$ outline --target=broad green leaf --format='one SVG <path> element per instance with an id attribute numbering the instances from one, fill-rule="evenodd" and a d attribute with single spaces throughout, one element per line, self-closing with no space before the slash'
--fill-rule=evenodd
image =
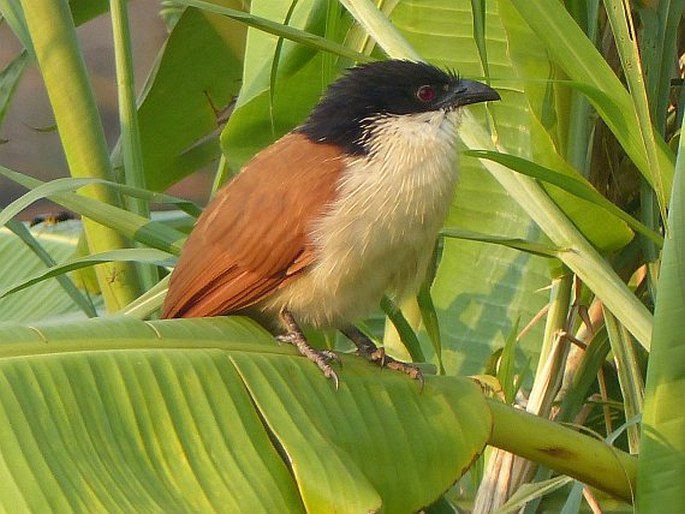
<path id="1" fill-rule="evenodd" d="M 288 41 L 284 42 L 280 51 L 280 62 L 276 64 L 275 91 L 270 90 L 274 80 L 272 76 L 273 60 L 279 41 L 277 37 L 252 28 L 248 32 L 242 91 L 230 120 L 221 135 L 222 147 L 231 168 L 236 171 L 251 157 L 260 150 L 304 120 L 332 78 L 337 75 L 341 64 L 333 62 L 321 52 Z M 319 0 L 304 0 L 297 3 L 290 19 L 290 25 L 313 34 L 322 34 L 326 33 L 327 13 L 327 3 Z M 284 20 L 291 6 L 291 0 L 252 1 L 251 13 L 260 17 L 275 20 Z M 341 41 L 349 25 L 349 19 L 341 18 L 338 37 Z"/>
<path id="2" fill-rule="evenodd" d="M 339 390 L 291 346 L 279 344 L 250 321 L 242 318 L 145 322 L 117 317 L 69 325 L 0 325 L 0 428 L 5 435 L 0 442 L 0 476 L 5 483 L 0 503 L 6 510 L 81 512 L 172 512 L 176 511 L 223 512 L 413 512 L 437 498 L 460 475 L 483 448 L 490 430 L 489 411 L 476 384 L 452 377 L 428 377 L 423 391 L 404 375 L 378 369 L 356 356 L 344 356 Z"/>
<path id="3" fill-rule="evenodd" d="M 77 26 L 90 20 L 108 11 L 109 4 L 107 0 L 70 0 L 69 3 L 74 21 Z"/>
<path id="4" fill-rule="evenodd" d="M 675 179 L 669 207 L 668 230 L 664 243 L 655 309 L 655 322 L 652 347 L 647 372 L 643 417 L 642 421 L 641 454 L 638 470 L 638 486 L 636 504 L 640 513 L 677 512 L 685 510 L 685 453 L 685 414 L 682 408 L 682 399 L 685 392 L 685 340 L 683 336 L 683 320 L 685 316 L 685 203 L 685 142 L 681 139 L 679 144 Z"/>
<path id="5" fill-rule="evenodd" d="M 626 284 L 624 280 L 584 237 L 579 232 L 534 180 L 514 173 L 499 164 L 487 161 L 484 164 L 492 175 L 516 196 L 519 204 L 539 225 L 554 244 L 562 248 L 572 248 L 573 251 L 561 253 L 560 260 L 577 275 L 588 287 L 616 316 L 645 348 L 649 351 L 653 322 L 652 316 L 647 308 Z M 488 147 L 487 137 L 473 119 L 466 119 L 471 131 L 462 134 L 472 148 L 478 145 Z"/>
<path id="6" fill-rule="evenodd" d="M 39 242 L 24 223 L 13 220 L 5 225 L 41 260 L 46 267 L 51 267 L 56 265 L 55 261 L 48 251 Z M 76 306 L 80 308 L 87 317 L 96 317 L 97 313 L 94 303 L 87 291 L 80 291 L 72 277 L 64 275 L 57 275 L 55 278 L 62 288 L 69 296 Z M 63 225 L 57 229 L 60 230 L 65 226 Z M 71 242 L 64 242 L 68 245 Z M 38 230 L 50 225 L 46 225 Z"/>
<path id="7" fill-rule="evenodd" d="M 34 289 L 23 291 L 9 298 L 0 299 L 0 321 L 33 322 L 49 318 L 85 318 L 84 313 L 56 280 L 50 280 L 42 283 Z M 0 234 L 0 289 L 6 288 L 31 275 L 44 272 L 48 265 L 18 237 L 7 228 L 1 227 Z M 65 261 L 73 255 L 81 229 L 80 224 L 73 222 L 66 222 L 53 226 L 37 226 L 32 231 L 33 237 L 56 263 Z M 91 297 L 96 307 L 102 307 L 102 300 L 98 297 Z"/>
<path id="8" fill-rule="evenodd" d="M 147 188 L 160 191 L 219 157 L 218 131 L 225 121 L 227 108 L 239 90 L 244 47 L 245 27 L 225 17 L 189 7 L 175 25 L 159 55 L 156 65 L 145 84 L 138 112 Z M 240 8 L 241 1 L 227 0 L 222 4 Z M 115 164 L 121 165 L 118 148 L 114 155 Z"/>

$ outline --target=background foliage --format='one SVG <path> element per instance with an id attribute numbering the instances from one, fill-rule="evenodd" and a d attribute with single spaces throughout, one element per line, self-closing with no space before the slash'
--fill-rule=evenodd
<path id="1" fill-rule="evenodd" d="M 3 490 L 0 503 L 26 511 L 167 511 L 173 505 L 184 511 L 414 511 L 427 504 L 435 512 L 452 512 L 455 505 L 492 513 L 512 495 L 511 508 L 575 512 L 601 504 L 606 511 L 632 508 L 500 450 L 487 450 L 466 477 L 450 488 L 489 443 L 537 460 L 629 501 L 642 512 L 681 512 L 684 469 L 681 397 L 685 360 L 681 336 L 683 304 L 682 149 L 682 0 L 630 4 L 619 0 L 550 2 L 521 0 L 402 0 L 379 2 L 340 0 L 178 2 L 163 9 L 169 36 L 136 99 L 126 1 L 89 2 L 54 0 L 0 1 L 0 11 L 25 49 L 0 74 L 0 122 L 27 65 L 37 65 L 45 84 L 72 178 L 44 184 L 18 171 L 0 167 L 0 173 L 32 190 L 0 213 L 0 289 L 0 360 Z M 421 394 L 413 383 L 345 357 L 339 392 L 288 347 L 278 346 L 258 327 L 244 319 L 148 321 L 162 302 L 167 271 L 199 209 L 160 192 L 205 165 L 216 167 L 216 188 L 255 153 L 300 122 L 328 84 L 352 62 L 386 57 L 424 59 L 494 85 L 503 101 L 473 108 L 463 118 L 459 185 L 436 256 L 435 270 L 416 300 L 403 304 L 397 328 L 379 312 L 364 324 L 397 355 L 426 361 L 426 371 L 435 371 Z M 114 33 L 121 136 L 108 150 L 74 27 L 97 16 L 110 16 Z M 477 374 L 492 397 L 545 418 L 582 425 L 618 449 L 637 455 L 638 490 L 632 490 L 636 461 L 620 453 L 595 463 L 567 433 L 522 417 L 518 440 L 502 429 L 507 411 L 486 403 L 480 390 L 462 376 Z M 12 218 L 41 196 L 84 216 L 84 221 L 28 229 Z M 567 454 L 549 463 L 539 450 L 549 434 Z M 345 350 L 345 343 L 323 333 L 312 337 Z M 163 216 L 148 212 L 165 203 L 179 210 Z M 606 473 L 607 461 L 625 472 Z"/>

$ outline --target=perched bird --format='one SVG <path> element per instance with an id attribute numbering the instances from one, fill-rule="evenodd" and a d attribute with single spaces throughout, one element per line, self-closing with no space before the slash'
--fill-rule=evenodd
<path id="1" fill-rule="evenodd" d="M 414 291 L 422 279 L 453 196 L 456 180 L 456 137 L 460 108 L 468 104 L 500 99 L 498 93 L 487 85 L 465 79 L 425 63 L 391 59 L 352 67 L 331 85 L 305 122 L 256 155 L 229 184 L 222 188 L 197 221 L 172 274 L 162 316 L 166 318 L 245 314 L 296 346 L 302 354 L 314 361 L 337 386 L 338 378 L 329 361 L 336 358 L 333 352 L 311 348 L 299 326 L 338 329 L 352 340 L 365 358 L 421 379 L 419 368 L 390 358 L 353 324 L 377 306 L 385 292 L 399 298 Z"/>

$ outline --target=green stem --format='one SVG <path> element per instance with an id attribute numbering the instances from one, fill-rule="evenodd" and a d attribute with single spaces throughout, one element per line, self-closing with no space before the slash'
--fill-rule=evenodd
<path id="1" fill-rule="evenodd" d="M 128 0 L 111 0 L 110 4 L 115 55 L 122 154 L 126 184 L 143 189 L 145 188 L 145 178 L 135 93 L 135 85 L 127 6 Z M 156 267 L 139 263 L 137 266 L 143 290 L 149 290 L 158 280 Z M 150 212 L 148 203 L 144 198 L 126 197 L 126 204 L 129 210 L 141 216 L 149 218 Z"/>
<path id="2" fill-rule="evenodd" d="M 632 344 L 632 340 L 625 329 L 608 310 L 604 310 L 604 316 L 619 383 L 623 399 L 625 419 L 629 420 L 643 413 L 644 385 L 638 359 Z M 632 424 L 627 427 L 628 446 L 631 454 L 639 454 L 640 428 L 638 424 Z"/>
<path id="3" fill-rule="evenodd" d="M 127 0 L 111 0 L 110 4 L 113 32 L 120 124 L 123 163 L 126 184 L 143 189 L 145 185 L 145 177 L 143 171 L 143 162 L 134 88 L 134 81 L 127 10 Z M 143 216 L 149 216 L 149 207 L 144 199 L 131 197 L 126 200 L 130 211 Z"/>
<path id="4" fill-rule="evenodd" d="M 490 399 L 488 403 L 493 416 L 493 429 L 488 444 L 534 461 L 627 501 L 632 500 L 636 477 L 637 459 L 603 442 L 548 420 L 530 414 Z"/>
<path id="5" fill-rule="evenodd" d="M 374 2 L 367 0 L 340 0 L 343 6 L 364 29 L 367 34 L 382 47 L 382 49 L 390 58 L 403 58 L 413 60 L 422 60 L 418 53 L 390 21 L 387 16 L 378 8 Z"/>
<path id="6" fill-rule="evenodd" d="M 63 0 L 20 0 L 31 36 L 37 63 L 40 69 L 56 121 L 68 166 L 73 177 L 94 177 L 112 180 L 112 173 L 104 133 L 77 39 L 74 25 L 67 2 Z M 111 312 L 118 310 L 138 296 L 137 278 L 134 266 L 129 263 L 110 263 L 97 266 L 96 271 L 107 309 Z M 127 247 L 126 240 L 117 232 L 87 219 L 83 223 L 90 250 L 94 253 Z M 120 205 L 119 198 L 105 187 L 94 185 L 83 189 L 84 195 L 109 204 Z"/>
<path id="7" fill-rule="evenodd" d="M 566 273 L 553 279 L 550 294 L 550 304 L 545 327 L 543 342 L 536 372 L 526 408 L 527 411 L 536 415 L 548 418 L 562 382 L 570 345 L 566 337 L 559 336 L 566 327 L 570 309 L 571 292 L 573 283 L 573 276 L 564 269 Z M 518 489 L 522 484 L 530 481 L 534 475 L 537 468 L 537 462 L 525 459 L 516 458 L 512 467 L 512 485 L 514 490 Z"/>
<path id="8" fill-rule="evenodd" d="M 565 268 L 561 275 L 553 279 L 550 294 L 550 305 L 546 320 L 542 346 L 540 352 L 540 356 L 535 376 L 537 377 L 541 376 L 548 360 L 554 349 L 553 348 L 554 341 L 558 339 L 558 334 L 565 326 L 569 311 L 573 281 L 573 276 Z M 542 408 L 545 416 L 549 413 L 549 407 L 551 407 L 551 398 L 549 403 L 546 402 L 546 408 Z M 557 392 L 556 390 L 552 394 L 553 397 Z M 537 383 L 536 379 L 533 383 Z"/>
<path id="9" fill-rule="evenodd" d="M 213 198 L 221 187 L 229 180 L 231 174 L 231 170 L 229 166 L 225 155 L 222 153 L 218 164 L 213 183 L 211 191 L 211 198 Z"/>

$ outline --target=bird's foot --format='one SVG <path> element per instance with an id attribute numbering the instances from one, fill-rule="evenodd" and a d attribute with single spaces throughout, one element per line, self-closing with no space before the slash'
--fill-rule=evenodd
<path id="1" fill-rule="evenodd" d="M 369 361 L 379 366 L 402 372 L 419 382 L 421 391 L 424 385 L 424 378 L 420 369 L 415 365 L 397 360 L 386 354 L 384 349 L 376 346 L 371 339 L 355 327 L 350 327 L 342 330 L 343 334 L 349 338 L 358 348 L 358 353 Z"/>
<path id="2" fill-rule="evenodd" d="M 333 351 L 327 350 L 319 350 L 312 347 L 309 343 L 289 311 L 283 310 L 280 316 L 283 323 L 287 331 L 285 334 L 275 337 L 280 341 L 289 343 L 295 346 L 301 354 L 316 364 L 326 377 L 333 380 L 336 391 L 339 386 L 339 379 L 337 374 L 333 369 L 330 363 L 333 361 L 340 363 L 340 359 Z"/>

